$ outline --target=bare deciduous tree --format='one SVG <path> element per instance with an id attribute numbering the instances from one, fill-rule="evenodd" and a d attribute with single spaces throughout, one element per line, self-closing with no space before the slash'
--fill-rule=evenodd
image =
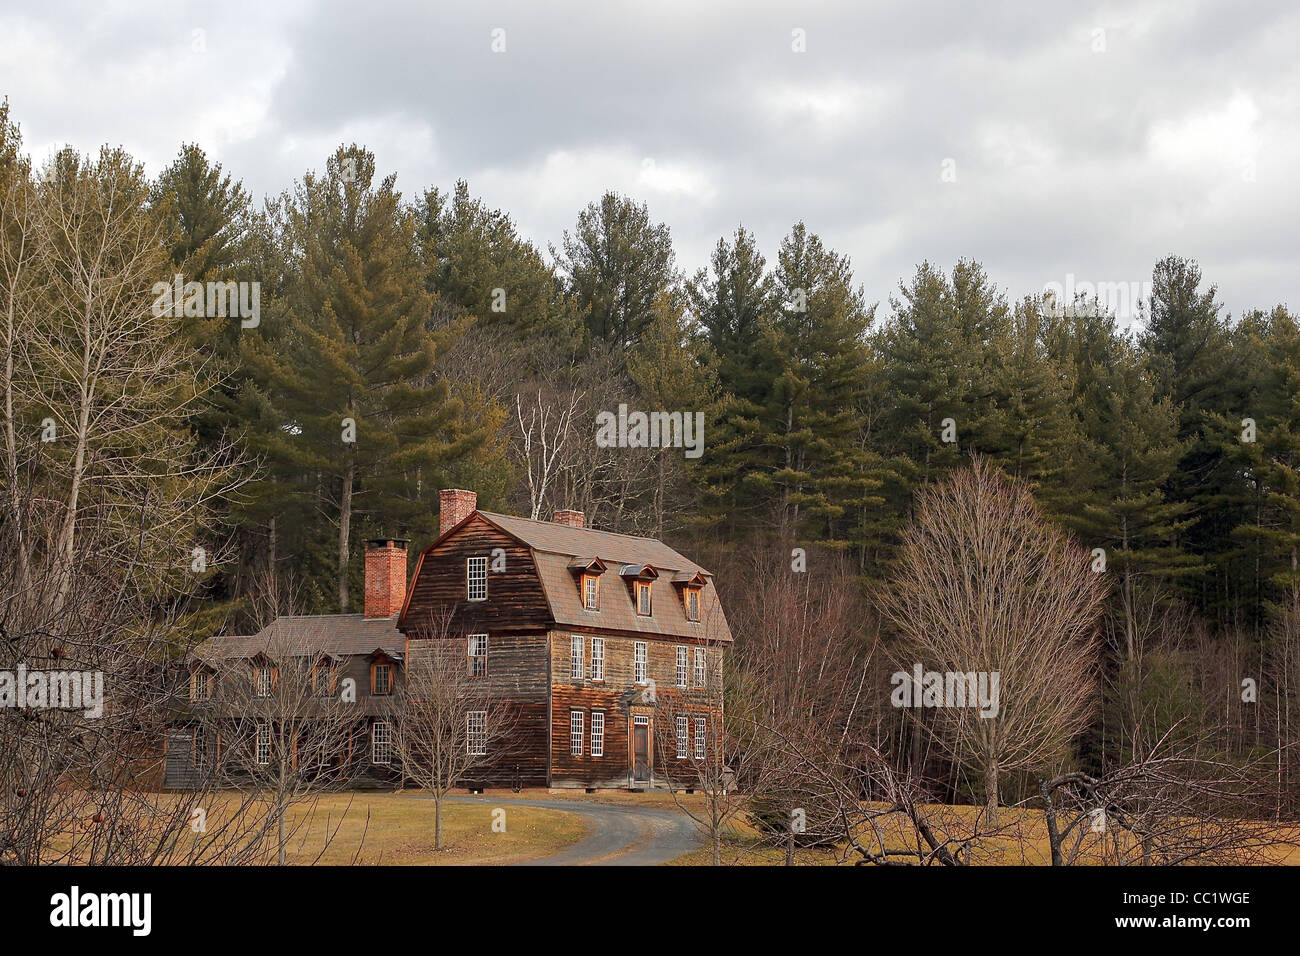
<path id="1" fill-rule="evenodd" d="M 505 701 L 492 698 L 490 676 L 471 674 L 466 635 L 454 627 L 451 612 L 430 612 L 409 640 L 403 707 L 398 723 L 396 746 L 405 774 L 432 795 L 435 805 L 434 850 L 443 849 L 443 803 L 450 790 L 462 784 L 477 767 L 507 758 L 518 715 Z"/>
<path id="2" fill-rule="evenodd" d="M 1054 767 L 1065 760 L 1070 743 L 1085 726 L 1096 699 L 1097 628 L 1105 591 L 1099 576 L 1091 572 L 1088 553 L 1040 514 L 1028 488 L 977 458 L 972 465 L 922 492 L 915 524 L 904 532 L 896 570 L 881 600 L 882 611 L 901 639 L 896 658 L 905 673 L 916 663 L 936 672 L 989 675 L 997 675 L 999 686 L 996 716 L 984 716 L 979 708 L 944 705 L 935 709 L 937 740 L 983 775 L 989 823 L 996 826 L 1001 774 Z"/>

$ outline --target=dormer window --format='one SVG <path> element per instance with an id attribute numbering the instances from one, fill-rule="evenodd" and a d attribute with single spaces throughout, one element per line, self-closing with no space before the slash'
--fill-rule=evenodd
<path id="1" fill-rule="evenodd" d="M 373 663 L 371 669 L 371 694 L 377 696 L 386 696 L 391 694 L 393 685 L 392 678 L 392 665 L 388 663 Z"/>
<path id="2" fill-rule="evenodd" d="M 685 605 L 687 621 L 700 622 L 700 589 L 696 587 L 689 587 L 685 589 Z"/>
<path id="3" fill-rule="evenodd" d="M 636 591 L 636 608 L 638 616 L 652 616 L 652 601 L 651 586 L 650 582 L 637 581 L 635 585 Z"/>
<path id="4" fill-rule="evenodd" d="M 198 668 L 191 674 L 190 698 L 195 701 L 203 701 L 210 700 L 212 696 L 212 672 L 204 668 Z"/>
<path id="5" fill-rule="evenodd" d="M 589 611 L 599 611 L 599 577 L 595 575 L 583 574 L 582 582 L 583 609 Z"/>

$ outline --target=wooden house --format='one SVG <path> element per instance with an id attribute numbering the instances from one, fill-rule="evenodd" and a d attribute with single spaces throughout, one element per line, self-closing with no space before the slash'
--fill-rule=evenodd
<path id="1" fill-rule="evenodd" d="M 479 511 L 474 491 L 440 492 L 440 537 L 420 554 L 397 625 L 406 637 L 406 658 L 415 660 L 425 640 L 463 641 L 467 671 L 486 682 L 491 699 L 517 713 L 511 736 L 497 759 L 491 752 L 473 774 L 478 784 L 633 789 L 662 786 L 680 761 L 682 769 L 721 733 L 723 656 L 732 639 L 709 572 L 658 540 L 586 528 L 582 513 L 560 510 L 550 522 Z M 453 629 L 428 627 L 429 620 L 451 616 Z"/>

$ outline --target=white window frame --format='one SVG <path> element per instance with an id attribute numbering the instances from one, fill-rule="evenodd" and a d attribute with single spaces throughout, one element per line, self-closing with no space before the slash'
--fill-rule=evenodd
<path id="1" fill-rule="evenodd" d="M 257 724 L 255 746 L 255 761 L 260 766 L 269 765 L 271 757 L 272 739 L 272 729 L 269 721 L 262 721 Z"/>
<path id="2" fill-rule="evenodd" d="M 603 638 L 597 637 L 593 637 L 591 647 L 591 681 L 604 681 L 604 666 L 605 662 L 604 649 L 605 642 Z"/>
<path id="3" fill-rule="evenodd" d="M 689 726 L 687 716 L 677 716 L 676 721 L 676 753 L 677 759 L 686 759 L 688 756 L 688 734 Z"/>
<path id="4" fill-rule="evenodd" d="M 472 678 L 487 677 L 488 633 L 476 633 L 468 635 L 467 642 L 467 675 Z M 482 653 L 475 653 L 480 649 Z"/>
<path id="5" fill-rule="evenodd" d="M 373 722 L 371 729 L 371 741 L 372 745 L 371 760 L 372 764 L 385 765 L 392 764 L 392 741 L 391 726 L 387 720 L 380 719 Z"/>
<path id="6" fill-rule="evenodd" d="M 704 760 L 706 755 L 706 748 L 705 744 L 707 732 L 707 718 L 703 717 L 697 717 L 694 719 L 695 729 L 695 760 Z"/>
<path id="7" fill-rule="evenodd" d="M 687 658 L 687 648 L 683 645 L 676 646 L 676 683 L 678 687 L 683 688 L 687 686 L 688 675 Z"/>
<path id="8" fill-rule="evenodd" d="M 467 558 L 467 600 L 475 602 L 487 600 L 487 576 L 488 558 L 484 556 Z"/>
<path id="9" fill-rule="evenodd" d="M 583 574 L 583 593 L 582 597 L 584 610 L 594 612 L 599 611 L 599 579 L 597 575 Z"/>
<path id="10" fill-rule="evenodd" d="M 634 679 L 636 684 L 643 685 L 648 684 L 648 642 L 638 641 L 634 643 Z"/>
<path id="11" fill-rule="evenodd" d="M 275 681 L 273 668 L 269 666 L 254 666 L 254 680 L 255 684 L 254 693 L 255 698 L 263 699 L 271 697 Z"/>
<path id="12" fill-rule="evenodd" d="M 584 738 L 584 712 L 580 710 L 570 710 L 570 734 L 571 756 L 583 756 Z"/>
<path id="13" fill-rule="evenodd" d="M 584 675 L 585 655 L 585 638 L 581 635 L 571 635 L 570 660 L 570 680 L 582 680 Z"/>
<path id="14" fill-rule="evenodd" d="M 471 711 L 466 713 L 466 751 L 468 755 L 475 756 L 487 755 L 487 711 Z"/>
<path id="15" fill-rule="evenodd" d="M 694 686 L 699 687 L 705 687 L 707 679 L 707 663 L 706 652 L 704 648 L 696 648 L 694 652 Z"/>
<path id="16" fill-rule="evenodd" d="M 590 756 L 595 757 L 603 757 L 605 713 L 594 709 L 591 713 L 590 730 Z"/>
<path id="17" fill-rule="evenodd" d="M 199 668 L 192 672 L 191 683 L 191 700 L 206 701 L 212 699 L 212 691 L 213 681 L 211 672 L 203 668 Z"/>

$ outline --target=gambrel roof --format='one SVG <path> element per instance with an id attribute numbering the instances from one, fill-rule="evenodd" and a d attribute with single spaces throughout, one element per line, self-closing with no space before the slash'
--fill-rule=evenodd
<path id="1" fill-rule="evenodd" d="M 732 637 L 709 572 L 658 540 L 478 511 L 477 515 L 530 548 L 556 626 L 628 631 L 668 637 L 685 637 L 712 642 L 730 642 Z M 599 611 L 584 610 L 579 580 L 583 565 L 595 558 L 607 567 L 600 577 Z M 652 616 L 637 615 L 632 581 L 638 578 L 652 585 Z M 687 620 L 683 597 L 684 585 L 701 587 L 700 623 Z M 623 578 L 623 572 L 629 568 L 654 570 Z"/>

